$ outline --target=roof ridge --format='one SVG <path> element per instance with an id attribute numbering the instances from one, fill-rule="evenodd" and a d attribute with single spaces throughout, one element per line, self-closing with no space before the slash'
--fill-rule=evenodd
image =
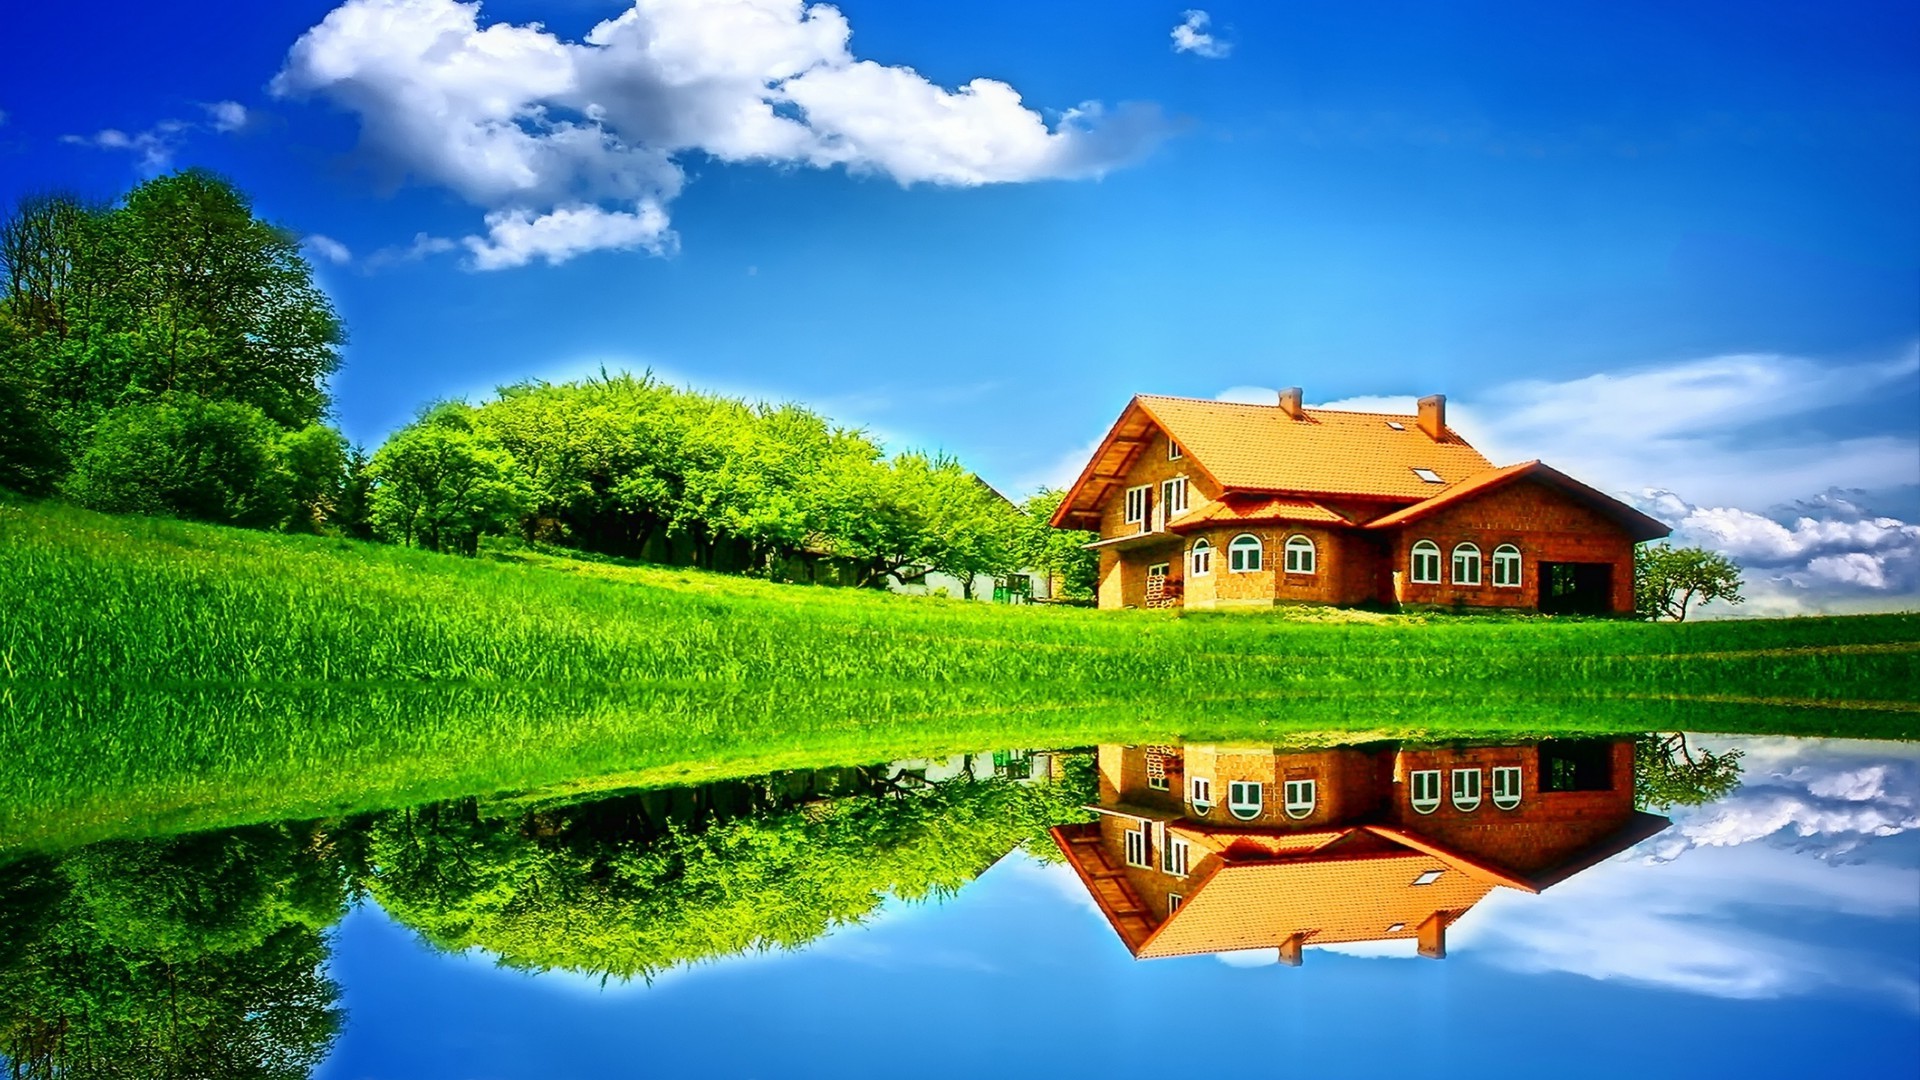
<path id="1" fill-rule="evenodd" d="M 1224 400 L 1217 398 L 1205 398 L 1185 395 L 1142 393 L 1135 397 L 1160 400 L 1190 402 L 1200 404 L 1261 409 L 1278 409 L 1278 404 Z M 1418 413 L 1379 412 L 1368 410 L 1329 408 L 1325 406 L 1303 405 L 1302 410 L 1309 413 L 1330 413 L 1342 415 L 1418 419 Z"/>

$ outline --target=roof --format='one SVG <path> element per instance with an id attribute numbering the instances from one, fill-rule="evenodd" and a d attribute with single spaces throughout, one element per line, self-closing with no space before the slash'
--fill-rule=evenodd
<path id="1" fill-rule="evenodd" d="M 1130 401 L 1059 506 L 1053 525 L 1084 524 L 1122 479 L 1157 430 L 1167 432 L 1197 469 L 1227 491 L 1359 497 L 1405 501 L 1426 499 L 1435 488 L 1413 471 L 1430 468 L 1449 483 L 1492 467 L 1490 462 L 1449 427 L 1437 441 L 1421 430 L 1415 415 L 1304 408 L 1297 419 L 1276 405 L 1261 405 L 1141 394 Z"/>
<path id="2" fill-rule="evenodd" d="M 1345 525 L 1351 523 L 1347 518 L 1317 503 L 1304 499 L 1265 495 L 1230 495 L 1225 499 L 1209 502 L 1175 518 L 1166 524 L 1169 531 L 1179 531 L 1208 524 L 1252 524 L 1270 522 L 1290 522 Z"/>
<path id="3" fill-rule="evenodd" d="M 1462 479 L 1429 498 L 1385 515 L 1368 523 L 1367 528 L 1388 528 L 1410 523 L 1455 503 L 1522 479 L 1544 483 L 1556 488 L 1614 521 L 1636 541 L 1659 539 L 1671 534 L 1670 527 L 1623 502 L 1578 481 L 1536 460 L 1483 471 Z"/>

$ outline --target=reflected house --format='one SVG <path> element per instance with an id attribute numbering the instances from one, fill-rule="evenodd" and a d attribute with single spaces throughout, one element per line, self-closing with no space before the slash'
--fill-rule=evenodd
<path id="1" fill-rule="evenodd" d="M 1053 828 L 1054 841 L 1128 949 L 1141 959 L 1253 949 L 1277 949 L 1283 963 L 1298 964 L 1305 945 L 1411 940 L 1422 957 L 1444 958 L 1447 928 L 1497 886 L 1537 893 L 1661 831 L 1668 819 L 1635 810 L 1633 741 L 1586 739 L 1508 746 L 1451 747 L 1392 744 L 1300 751 L 1203 744 L 1175 747 L 1102 745 L 1098 752 L 1099 798 L 1094 822 Z"/>

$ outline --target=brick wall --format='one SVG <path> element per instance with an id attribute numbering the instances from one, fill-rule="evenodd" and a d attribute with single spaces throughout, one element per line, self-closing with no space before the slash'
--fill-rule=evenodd
<path id="1" fill-rule="evenodd" d="M 1620 741 L 1613 746 L 1612 790 L 1597 792 L 1541 792 L 1539 755 L 1536 747 L 1414 748 L 1400 750 L 1394 761 L 1390 820 L 1458 850 L 1517 871 L 1531 872 L 1550 867 L 1623 826 L 1633 814 L 1633 758 L 1631 741 Z M 1440 769 L 1442 804 L 1426 815 L 1412 809 L 1410 773 L 1430 769 Z M 1517 766 L 1522 769 L 1521 803 L 1513 810 L 1499 809 L 1492 801 L 1492 767 Z M 1483 798 L 1471 811 L 1456 810 L 1451 799 L 1451 771 L 1456 768 L 1480 768 Z"/>
<path id="2" fill-rule="evenodd" d="M 1544 562 L 1606 563 L 1613 566 L 1613 608 L 1619 612 L 1633 611 L 1633 540 L 1614 522 L 1550 485 L 1523 479 L 1465 500 L 1397 530 L 1391 549 L 1391 570 L 1401 575 L 1400 599 L 1405 603 L 1536 608 L 1539 596 L 1539 563 Z M 1411 548 L 1419 540 L 1431 540 L 1441 548 L 1441 584 L 1414 584 L 1411 573 Z M 1493 586 L 1491 556 L 1497 545 L 1514 544 L 1522 553 L 1522 580 L 1519 588 Z M 1479 546 L 1482 559 L 1481 585 L 1465 586 L 1452 584 L 1452 550 L 1466 541 Z"/>
<path id="3" fill-rule="evenodd" d="M 1187 480 L 1189 510 L 1219 498 L 1220 491 L 1189 458 L 1168 461 L 1168 444 L 1164 432 L 1154 432 L 1149 445 L 1142 449 L 1125 475 L 1100 506 L 1099 536 L 1106 538 L 1136 533 L 1139 527 L 1125 522 L 1125 490 L 1130 487 L 1149 485 L 1151 500 L 1149 521 L 1161 504 L 1161 482 L 1183 475 Z M 1102 552 L 1098 601 L 1101 608 L 1140 607 L 1146 603 L 1146 567 L 1161 562 L 1169 563 L 1169 576 L 1176 581 L 1184 581 L 1186 566 L 1183 547 L 1170 541 L 1163 547 L 1116 552 L 1108 550 Z"/>

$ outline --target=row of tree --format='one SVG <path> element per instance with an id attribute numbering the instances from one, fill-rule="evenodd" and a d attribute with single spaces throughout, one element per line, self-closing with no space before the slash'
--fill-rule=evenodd
<path id="1" fill-rule="evenodd" d="M 245 527 L 324 532 L 470 554 L 491 534 L 609 554 L 863 586 L 927 569 L 951 574 L 969 592 L 977 578 L 1034 569 L 1052 576 L 1068 595 L 1091 595 L 1094 563 L 1078 542 L 1045 526 L 1059 493 L 1045 492 L 1017 508 L 948 456 L 885 453 L 871 438 L 796 405 L 756 405 L 627 374 L 507 387 L 482 403 L 436 403 L 368 455 L 326 423 L 344 329 L 291 234 L 256 217 L 246 197 L 218 176 L 192 169 L 147 181 L 110 207 L 60 195 L 23 200 L 0 225 L 0 488 L 62 496 L 103 511 L 164 514 Z"/>

